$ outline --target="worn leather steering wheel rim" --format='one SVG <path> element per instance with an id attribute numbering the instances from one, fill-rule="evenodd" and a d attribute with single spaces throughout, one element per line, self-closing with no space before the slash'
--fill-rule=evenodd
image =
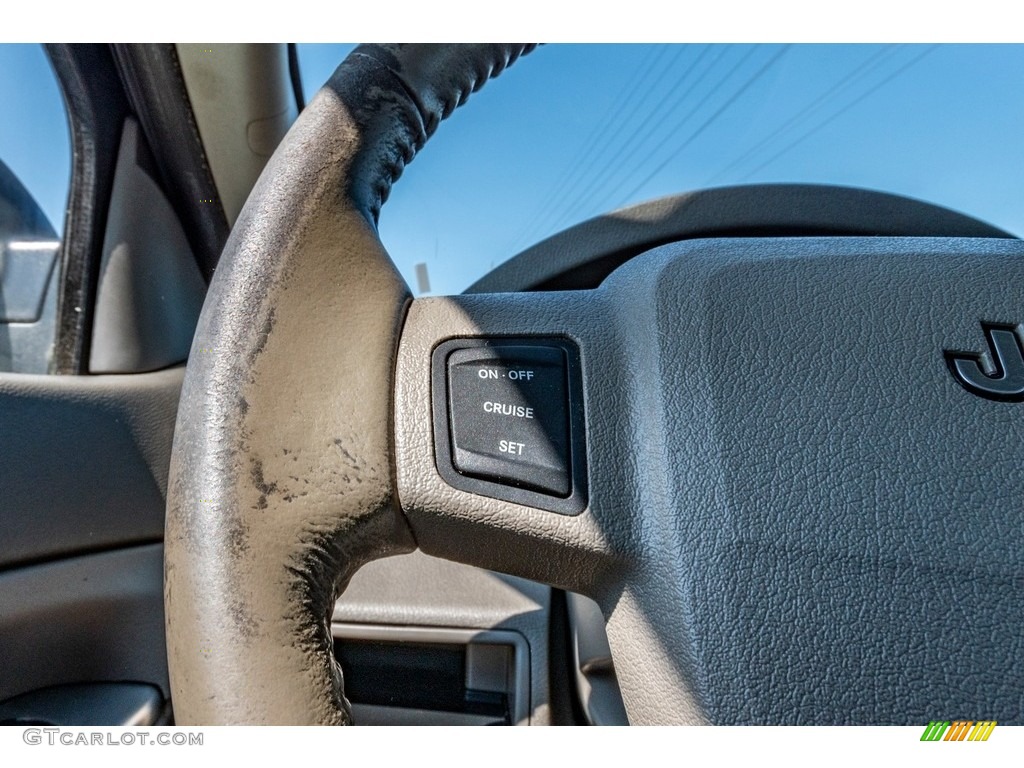
<path id="1" fill-rule="evenodd" d="M 946 715 L 1019 721 L 1024 672 L 1016 629 L 1022 624 L 1024 529 L 999 513 L 1024 491 L 1012 468 L 1024 461 L 1021 421 L 1007 424 L 1009 404 L 976 397 L 950 375 L 942 352 L 963 357 L 985 343 L 978 320 L 1016 323 L 1024 309 L 1012 286 L 1024 284 L 1022 249 L 1018 241 L 886 238 L 745 240 L 667 245 L 628 263 L 597 291 L 469 296 L 413 301 L 376 235 L 376 221 L 391 184 L 445 116 L 532 45 L 380 46 L 357 47 L 305 110 L 262 174 L 226 245 L 196 332 L 180 404 L 171 465 L 165 545 L 165 599 L 172 699 L 178 723 L 350 723 L 328 621 L 336 597 L 363 562 L 413 549 L 550 583 L 596 597 L 605 613 L 624 700 L 632 722 L 916 722 Z M 452 488 L 437 472 L 433 452 L 431 355 L 442 341 L 469 337 L 565 338 L 580 349 L 590 501 L 580 514 L 567 515 Z M 939 508 L 956 511 L 945 540 L 925 535 Z M 992 438 L 981 447 L 964 431 L 967 424 Z M 950 670 L 974 681 L 970 689 L 950 683 Z"/>
<path id="2" fill-rule="evenodd" d="M 328 627 L 330 610 L 346 578 L 366 560 L 414 548 L 414 541 L 396 501 L 391 431 L 392 380 L 399 329 L 411 296 L 376 236 L 376 220 L 391 184 L 442 120 L 480 86 L 533 46 L 490 45 L 482 46 L 361 46 L 354 51 L 305 109 L 260 178 L 227 243 L 198 324 L 180 403 L 170 476 L 165 546 L 165 595 L 172 694 L 178 723 L 347 723 L 350 719 Z M 296 477 L 288 487 L 267 477 Z M 281 446 L 268 455 L 262 450 L 269 440 Z M 276 341 L 291 338 L 284 349 Z"/>

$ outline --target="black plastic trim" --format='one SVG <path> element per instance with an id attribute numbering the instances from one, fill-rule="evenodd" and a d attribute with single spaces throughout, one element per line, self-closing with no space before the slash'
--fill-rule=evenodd
<path id="1" fill-rule="evenodd" d="M 288 63 L 290 79 L 298 112 L 301 113 L 305 107 L 305 97 L 296 43 L 287 43 L 287 49 Z"/>
<path id="2" fill-rule="evenodd" d="M 229 232 L 228 222 L 210 169 L 192 109 L 174 44 L 116 44 L 111 46 L 128 97 L 141 125 L 161 178 L 163 189 L 182 223 L 202 274 L 208 282 L 213 273 Z"/>
<path id="3" fill-rule="evenodd" d="M 442 478 L 450 485 L 460 490 L 566 515 L 577 515 L 587 507 L 587 489 L 585 419 L 579 349 L 573 342 L 563 337 L 514 337 L 460 338 L 446 340 L 435 347 L 432 353 L 431 376 L 435 465 Z M 456 350 L 494 346 L 544 346 L 561 348 L 566 355 L 570 459 L 570 494 L 564 498 L 522 488 L 463 475 L 453 466 L 448 403 L 447 362 L 449 355 Z"/>
<path id="4" fill-rule="evenodd" d="M 617 268 L 635 256 L 662 245 L 686 239 L 866 236 L 957 237 L 1014 238 L 1012 234 L 973 217 L 934 204 L 894 194 L 867 189 L 821 184 L 787 184 L 755 184 L 705 189 L 644 202 L 587 220 L 557 233 L 505 261 L 468 288 L 465 293 L 581 290 L 595 288 Z"/>
<path id="5" fill-rule="evenodd" d="M 148 683 L 131 681 L 78 683 L 50 686 L 19 695 L 0 704 L 0 725 L 44 725 L 68 727 L 98 726 L 121 727 L 164 725 L 166 708 L 163 695 L 158 687 Z"/>
<path id="6" fill-rule="evenodd" d="M 101 44 L 47 44 L 46 48 L 65 102 L 71 140 L 72 168 L 67 211 L 63 231 L 53 372 L 60 374 L 80 374 L 88 371 L 88 341 L 91 337 L 93 308 L 108 207 L 122 125 L 128 113 L 128 107 L 109 47 Z"/>
<path id="7" fill-rule="evenodd" d="M 549 704 L 552 725 L 570 725 L 585 726 L 589 725 L 576 692 L 575 680 L 571 677 L 574 663 L 573 658 L 573 640 L 569 626 L 566 594 L 563 590 L 552 588 L 551 593 L 550 618 L 550 631 L 548 637 L 548 652 Z"/>

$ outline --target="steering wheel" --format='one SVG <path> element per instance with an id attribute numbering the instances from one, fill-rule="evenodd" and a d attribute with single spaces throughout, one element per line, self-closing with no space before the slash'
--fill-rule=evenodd
<path id="1" fill-rule="evenodd" d="M 1019 723 L 1024 706 L 1024 524 L 1024 423 L 1015 397 L 988 397 L 993 392 L 1023 395 L 1024 248 L 1019 241 L 981 238 L 743 238 L 669 243 L 626 262 L 596 290 L 470 295 L 413 300 L 377 237 L 376 220 L 391 184 L 446 115 L 532 46 L 373 46 L 357 47 L 304 111 L 264 171 L 230 236 L 202 311 L 182 392 L 171 464 L 165 546 L 165 592 L 171 688 L 177 723 L 346 723 L 351 720 L 328 626 L 333 604 L 353 572 L 372 559 L 413 550 L 533 579 L 595 597 L 604 612 L 623 699 L 633 723 L 917 723 L 956 717 Z M 565 488 L 464 478 L 438 446 L 448 444 L 447 349 L 494 350 L 502 346 L 562 351 L 570 457 Z"/>

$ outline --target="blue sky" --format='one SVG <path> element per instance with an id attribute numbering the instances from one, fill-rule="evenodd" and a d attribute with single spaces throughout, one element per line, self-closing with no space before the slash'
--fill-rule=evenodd
<path id="1" fill-rule="evenodd" d="M 1024 143 L 1018 139 L 1024 119 L 1024 46 L 743 45 L 715 46 L 556 45 L 540 48 L 474 96 L 454 114 L 403 174 L 381 216 L 381 237 L 412 286 L 412 265 L 423 260 L 430 266 L 433 293 L 457 292 L 517 251 L 573 223 L 629 203 L 709 186 L 764 182 L 820 182 L 881 189 L 935 202 L 979 217 L 1017 233 L 1024 233 Z M 330 73 L 349 46 L 299 46 L 306 89 L 311 93 Z"/>
<path id="2" fill-rule="evenodd" d="M 935 202 L 980 217 L 1020 235 L 1024 231 L 1024 143 L 1018 139 L 1024 119 L 1024 46 L 741 45 L 721 46 L 582 45 L 543 46 L 474 96 L 445 123 L 399 181 L 381 216 L 381 237 L 412 287 L 416 262 L 428 263 L 433 293 L 458 292 L 515 252 L 559 229 L 624 204 L 709 186 L 776 181 L 836 183 L 881 189 Z M 60 98 L 42 52 L 35 46 L 0 46 L 0 94 L 10 108 L 0 126 L 0 156 L 23 180 L 60 230 L 69 169 L 67 130 Z M 315 91 L 352 46 L 302 44 L 300 58 L 307 95 Z"/>
<path id="3" fill-rule="evenodd" d="M 61 232 L 70 177 L 70 140 L 64 106 L 58 86 L 42 47 L 34 44 L 0 44 L 0 102 L 5 108 L 0 124 L 0 158 L 18 177 L 38 202 L 57 232 Z"/>

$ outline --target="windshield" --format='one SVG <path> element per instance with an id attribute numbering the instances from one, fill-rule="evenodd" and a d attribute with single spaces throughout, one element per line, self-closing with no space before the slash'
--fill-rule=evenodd
<path id="1" fill-rule="evenodd" d="M 381 216 L 381 238 L 416 293 L 455 294 L 524 248 L 584 219 L 652 198 L 716 186 L 780 182 L 840 184 L 902 194 L 958 210 L 1019 235 L 1024 231 L 1024 150 L 1018 136 L 1024 115 L 1024 46 L 1001 45 L 550 45 L 540 48 L 473 97 L 451 117 L 402 176 Z M 311 97 L 352 46 L 299 45 L 299 56 L 307 98 Z"/>

